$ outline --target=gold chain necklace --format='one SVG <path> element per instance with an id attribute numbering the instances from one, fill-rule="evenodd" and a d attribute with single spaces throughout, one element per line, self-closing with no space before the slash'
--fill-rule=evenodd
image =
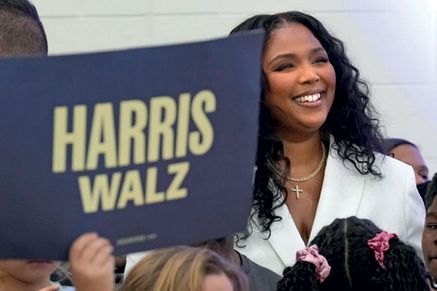
<path id="1" fill-rule="evenodd" d="M 280 171 L 275 168 L 274 167 L 274 172 L 278 175 L 284 178 L 288 181 L 293 182 L 304 182 L 309 180 L 313 178 L 319 173 L 323 166 L 326 160 L 327 155 L 325 146 L 322 141 L 321 143 L 322 147 L 322 156 L 320 161 L 316 168 L 313 172 L 306 176 L 297 178 L 289 176 L 289 175 L 285 176 L 279 172 Z M 299 200 L 301 192 L 303 195 L 303 189 L 293 183 L 289 183 L 295 187 L 290 189 L 293 192 L 295 192 L 296 198 L 297 200 L 298 198 Z"/>
<path id="2" fill-rule="evenodd" d="M 321 146 L 322 144 L 322 156 L 320 161 L 318 165 L 314 171 L 308 175 L 306 176 L 297 178 L 289 176 L 285 177 L 287 181 L 294 182 L 304 182 L 310 180 L 316 176 L 319 173 L 323 166 L 326 159 L 326 150 L 325 146 L 322 141 Z M 295 191 L 296 199 L 300 199 L 300 194 L 303 194 L 304 190 L 297 185 L 290 183 L 295 187 L 290 189 L 293 193 Z"/>
<path id="3" fill-rule="evenodd" d="M 323 166 L 326 159 L 326 152 L 325 145 L 322 143 L 321 142 L 322 148 L 322 156 L 320 161 L 315 170 L 308 175 L 303 177 L 293 177 L 289 176 L 285 177 L 288 181 L 295 182 L 304 182 L 309 180 L 313 178 L 319 173 Z"/>

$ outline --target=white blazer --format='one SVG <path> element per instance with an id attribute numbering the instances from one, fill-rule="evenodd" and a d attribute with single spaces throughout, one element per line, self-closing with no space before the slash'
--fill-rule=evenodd
<path id="1" fill-rule="evenodd" d="M 397 160 L 377 154 L 377 159 L 375 163 L 381 170 L 383 178 L 379 179 L 371 175 L 360 175 L 350 163 L 345 166 L 334 149 L 328 156 L 322 190 L 309 240 L 309 243 L 323 227 L 329 224 L 336 218 L 342 218 L 353 216 L 370 219 L 380 228 L 397 234 L 401 240 L 413 246 L 422 258 L 421 240 L 425 216 L 425 208 L 416 188 L 413 168 Z M 266 240 L 267 234 L 261 232 L 256 220 L 251 221 L 253 231 L 247 240 L 241 242 L 245 247 L 234 247 L 240 252 L 258 264 L 270 269 L 281 275 L 284 267 L 294 265 L 296 251 L 306 247 L 299 233 L 287 206 L 283 205 L 275 211 L 276 215 L 282 217 L 282 221 L 274 222 L 271 226 L 271 236 Z"/>

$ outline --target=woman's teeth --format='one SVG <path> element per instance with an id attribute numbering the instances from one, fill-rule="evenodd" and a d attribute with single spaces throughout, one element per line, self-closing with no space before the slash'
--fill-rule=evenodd
<path id="1" fill-rule="evenodd" d="M 297 102 L 305 103 L 303 102 L 311 102 L 318 101 L 320 99 L 321 95 L 320 93 L 317 93 L 312 95 L 300 96 L 293 99 Z"/>

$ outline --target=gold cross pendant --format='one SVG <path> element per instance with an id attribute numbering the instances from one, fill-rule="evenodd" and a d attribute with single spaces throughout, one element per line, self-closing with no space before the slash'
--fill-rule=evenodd
<path id="1" fill-rule="evenodd" d="M 300 188 L 296 185 L 293 185 L 296 187 L 291 189 L 292 192 L 296 192 L 296 199 L 299 199 L 300 197 L 300 193 L 303 193 L 303 190 L 302 189 L 298 189 Z"/>

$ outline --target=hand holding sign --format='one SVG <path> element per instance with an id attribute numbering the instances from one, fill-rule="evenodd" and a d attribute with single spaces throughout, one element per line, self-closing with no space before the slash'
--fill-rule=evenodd
<path id="1" fill-rule="evenodd" d="M 100 237 L 94 233 L 88 233 L 82 235 L 74 241 L 70 249 L 69 256 L 69 261 L 75 288 L 80 291 L 92 291 L 97 290 L 106 291 L 110 291 L 114 290 L 114 266 L 115 260 L 112 254 L 113 248 L 108 240 Z"/>

